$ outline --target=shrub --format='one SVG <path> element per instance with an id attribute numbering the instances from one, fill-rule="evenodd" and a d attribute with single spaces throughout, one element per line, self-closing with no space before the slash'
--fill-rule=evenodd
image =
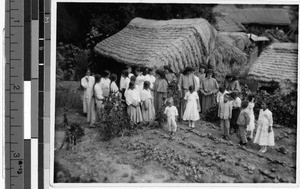
<path id="1" fill-rule="evenodd" d="M 218 104 L 215 104 L 215 105 L 208 109 L 204 115 L 204 120 L 207 121 L 213 122 L 218 120 L 219 119 L 218 116 Z"/>
<path id="2" fill-rule="evenodd" d="M 254 108 L 254 112 L 257 118 L 259 113 L 262 102 L 264 102 L 268 105 L 268 109 L 273 113 L 273 119 L 274 123 L 289 127 L 296 127 L 297 123 L 297 92 L 293 92 L 287 95 L 281 95 L 278 89 L 274 94 L 270 94 L 265 91 L 261 90 L 256 93 L 255 99 L 256 103 Z"/>
<path id="3" fill-rule="evenodd" d="M 97 120 L 96 124 L 95 124 L 98 129 L 99 134 L 101 138 L 105 141 L 107 141 L 111 139 L 112 138 L 119 136 L 119 134 L 129 134 L 133 131 L 134 127 L 134 125 L 131 121 L 129 116 L 126 110 L 124 102 L 123 102 L 119 96 L 110 95 L 109 97 L 105 98 L 103 103 L 104 107 L 103 109 L 99 110 L 97 110 L 99 119 Z"/>

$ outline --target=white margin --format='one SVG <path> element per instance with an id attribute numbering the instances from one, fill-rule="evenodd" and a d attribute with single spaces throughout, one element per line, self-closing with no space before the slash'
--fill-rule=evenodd
<path id="1" fill-rule="evenodd" d="M 0 62 L 0 109 L 0 117 L 1 115 L 0 124 L 0 172 L 1 170 L 0 177 L 0 188 L 5 188 L 5 100 L 5 50 L 5 1 L 0 1 L 0 51 L 1 55 Z"/>
<path id="2" fill-rule="evenodd" d="M 218 183 L 217 184 L 213 183 L 204 184 L 204 183 L 199 184 L 195 183 L 164 183 L 160 184 L 156 183 L 144 183 L 146 184 L 138 183 L 101 183 L 97 184 L 91 183 L 86 184 L 78 183 L 73 184 L 71 183 L 62 184 L 53 182 L 54 174 L 54 157 L 55 121 L 55 101 L 55 87 L 56 79 L 55 81 L 56 65 L 56 20 L 57 10 L 56 12 L 57 3 L 64 2 L 98 3 L 104 3 L 115 2 L 124 3 L 128 2 L 129 3 L 133 2 L 138 3 L 181 3 L 214 4 L 287 4 L 294 4 L 299 6 L 299 0 L 290 0 L 286 1 L 282 0 L 247 0 L 249 1 L 243 0 L 238 1 L 228 0 L 222 0 L 224 1 L 216 0 L 184 0 L 137 0 L 68 0 L 52 0 L 51 3 L 51 75 L 50 98 L 51 102 L 50 113 L 50 122 L 51 126 L 50 133 L 50 181 L 45 174 L 45 186 L 48 181 L 49 183 L 49 189 L 56 189 L 73 188 L 71 189 L 100 188 L 101 186 L 101 189 L 113 187 L 136 187 L 151 188 L 170 187 L 175 188 L 190 187 L 213 188 L 250 188 L 254 187 L 258 189 L 263 188 L 268 188 L 272 189 L 277 188 L 299 188 L 299 151 L 297 148 L 297 157 L 296 182 L 295 184 L 289 183 L 288 184 L 282 183 L 266 183 L 244 184 Z M 299 128 L 297 131 L 297 136 L 299 136 L 300 130 Z M 299 144 L 299 137 L 297 137 L 297 144 Z M 298 64 L 299 62 L 299 51 L 298 52 Z M 298 116 L 299 114 L 299 109 L 300 109 L 298 104 Z M 299 81 L 297 86 L 300 87 Z M 299 65 L 298 68 L 299 71 Z M 298 77 L 299 80 L 299 74 Z"/>

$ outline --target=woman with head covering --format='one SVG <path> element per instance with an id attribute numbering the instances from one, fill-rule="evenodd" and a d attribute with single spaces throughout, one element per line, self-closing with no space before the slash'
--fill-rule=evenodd
<path id="1" fill-rule="evenodd" d="M 194 90 L 196 88 L 197 82 L 193 73 L 194 69 L 190 67 L 186 67 L 182 73 L 179 78 L 178 84 L 178 88 L 181 94 L 181 99 L 180 106 L 179 117 L 182 118 L 184 111 L 184 99 L 183 101 L 185 94 L 189 91 L 189 87 L 192 86 L 193 86 Z"/>
<path id="2" fill-rule="evenodd" d="M 163 106 L 164 102 L 167 97 L 168 83 L 166 78 L 165 77 L 164 71 L 160 70 L 156 70 L 156 73 L 157 77 L 154 84 L 154 105 L 156 114 L 158 111 L 159 113 L 159 109 Z"/>
<path id="3" fill-rule="evenodd" d="M 215 105 L 216 101 L 215 95 L 218 91 L 219 90 L 219 86 L 216 80 L 212 77 L 213 73 L 213 72 L 210 68 L 208 71 L 207 69 L 206 77 L 202 82 L 200 85 L 200 91 L 202 94 L 202 100 L 201 104 L 202 108 L 202 112 L 204 113 L 210 108 Z"/>

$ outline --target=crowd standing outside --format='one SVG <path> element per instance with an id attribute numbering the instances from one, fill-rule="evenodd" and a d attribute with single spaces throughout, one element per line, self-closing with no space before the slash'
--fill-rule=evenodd
<path id="1" fill-rule="evenodd" d="M 247 100 L 242 102 L 239 96 L 241 89 L 239 82 L 235 76 L 227 75 L 223 86 L 219 86 L 218 82 L 213 77 L 213 72 L 210 68 L 206 72 L 202 66 L 199 70 L 199 73 L 194 71 L 192 67 L 186 67 L 180 75 L 178 79 L 169 66 L 165 66 L 163 70 L 159 69 L 145 68 L 142 72 L 142 68 L 136 68 L 135 71 L 136 76 L 132 74 L 132 68 L 128 66 L 121 74 L 119 88 L 116 82 L 117 78 L 117 74 L 110 74 L 110 71 L 105 70 L 102 77 L 98 74 L 92 76 L 91 71 L 88 69 L 85 76 L 81 79 L 81 85 L 84 89 L 83 98 L 83 112 L 87 114 L 87 121 L 92 128 L 97 118 L 96 110 L 100 110 L 104 108 L 103 100 L 111 94 L 117 96 L 121 95 L 131 121 L 135 124 L 142 122 L 149 122 L 155 120 L 156 115 L 165 104 L 168 104 L 163 113 L 167 115 L 167 123 L 170 134 L 174 135 L 177 130 L 177 116 L 184 120 L 189 122 L 188 126 L 195 129 L 195 122 L 201 118 L 199 112 L 205 113 L 217 103 L 218 107 L 217 113 L 220 120 L 220 125 L 222 132 L 223 139 L 230 140 L 230 133 L 235 132 L 240 140 L 240 145 L 246 146 L 247 142 L 252 140 L 255 128 L 255 118 L 253 110 L 255 103 L 254 95 L 248 95 Z M 274 137 L 272 112 L 267 109 L 267 105 L 263 102 L 258 119 L 258 125 L 255 137 L 253 141 L 261 146 L 260 152 L 265 154 L 268 146 L 275 146 Z M 180 95 L 180 106 L 179 113 L 174 103 L 173 97 L 174 93 L 168 91 L 169 85 L 176 81 Z"/>

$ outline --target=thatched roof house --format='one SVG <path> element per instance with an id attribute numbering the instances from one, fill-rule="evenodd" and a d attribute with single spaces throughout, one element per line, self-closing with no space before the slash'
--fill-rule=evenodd
<path id="1" fill-rule="evenodd" d="M 238 48 L 242 51 L 244 51 L 246 47 L 250 46 L 251 44 L 251 42 L 247 34 L 243 32 L 219 32 L 219 35 L 228 43 Z"/>
<path id="2" fill-rule="evenodd" d="M 248 77 L 254 79 L 258 81 L 267 82 L 274 81 L 279 82 L 286 79 L 290 80 L 293 83 L 297 83 L 297 78 L 298 56 L 298 43 L 274 43 L 268 47 L 263 51 L 261 55 L 253 65 L 249 72 Z"/>
<path id="3" fill-rule="evenodd" d="M 217 30 L 223 32 L 237 32 L 246 31 L 246 28 L 241 24 L 226 16 L 222 15 L 215 16 L 215 18 L 216 21 L 214 25 Z"/>
<path id="4" fill-rule="evenodd" d="M 219 69 L 217 76 L 222 76 L 231 71 L 230 69 L 231 63 L 242 64 L 246 62 L 246 56 L 237 48 L 229 44 L 218 35 L 218 33 L 210 23 L 204 19 L 178 19 L 161 21 L 138 18 L 135 18 L 122 30 L 116 34 L 102 41 L 95 46 L 94 50 L 101 55 L 111 58 L 119 62 L 135 66 L 156 67 L 161 67 L 168 64 L 174 72 L 180 72 L 187 66 L 195 67 L 201 65 L 207 65 L 209 64 L 215 69 L 220 66 L 227 69 Z"/>
<path id="5" fill-rule="evenodd" d="M 280 25 L 285 26 L 290 25 L 291 21 L 290 19 L 289 12 L 287 9 L 279 8 L 246 8 L 242 9 L 237 9 L 223 13 L 223 14 L 239 23 L 244 24 L 251 24 L 272 25 L 276 25 L 276 26 Z"/>

